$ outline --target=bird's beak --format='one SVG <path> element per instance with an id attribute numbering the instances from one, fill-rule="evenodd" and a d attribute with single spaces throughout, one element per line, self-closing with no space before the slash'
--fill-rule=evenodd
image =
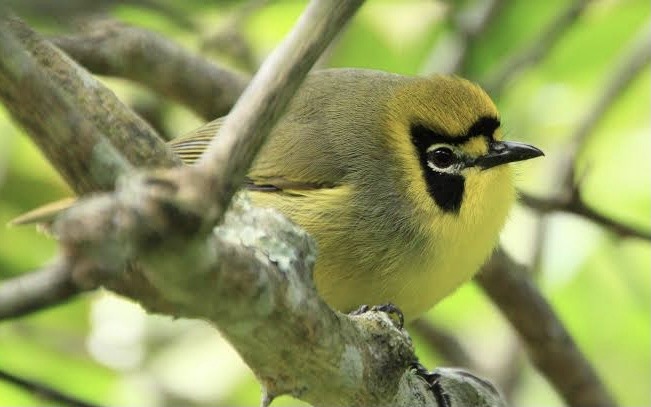
<path id="1" fill-rule="evenodd" d="M 490 144 L 489 150 L 487 154 L 476 159 L 473 164 L 484 170 L 507 163 L 521 161 L 545 155 L 542 151 L 534 146 L 517 142 L 495 141 Z"/>

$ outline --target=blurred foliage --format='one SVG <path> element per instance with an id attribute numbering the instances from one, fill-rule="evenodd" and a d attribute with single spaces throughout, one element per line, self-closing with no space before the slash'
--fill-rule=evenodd
<path id="1" fill-rule="evenodd" d="M 202 323 L 149 316 L 137 306 L 102 291 L 20 320 L 0 322 L 0 368 L 41 381 L 75 396 L 102 404 L 127 406 L 206 405 L 256 405 L 261 394 L 253 376 L 215 330 Z M 587 221 L 567 214 L 547 216 L 539 272 L 540 286 L 622 406 L 651 405 L 648 386 L 651 382 L 650 293 L 651 248 L 648 242 L 622 239 Z M 556 177 L 560 154 L 621 59 L 622 52 L 648 25 L 651 4 L 644 0 L 593 0 L 543 60 L 511 79 L 497 99 L 509 138 L 532 142 L 546 150 L 547 158 L 518 166 L 519 187 L 543 196 L 557 190 L 560 180 Z M 154 30 L 201 53 L 202 42 L 224 29 L 235 30 L 258 62 L 285 36 L 305 4 L 298 1 L 257 1 L 246 14 L 238 15 L 242 1 L 96 1 L 3 0 L 34 27 L 49 34 L 70 31 L 80 19 L 102 14 Z M 585 200 L 601 212 L 630 224 L 651 228 L 651 168 L 650 77 L 648 68 L 614 103 L 589 139 L 578 163 Z M 457 6 L 473 6 L 473 2 L 393 1 L 370 0 L 333 46 L 324 65 L 365 67 L 407 74 L 420 74 L 442 35 L 454 28 L 449 17 Z M 55 254 L 56 243 L 31 228 L 8 228 L 1 225 L 25 210 L 67 195 L 69 190 L 0 106 L 0 279 L 36 268 Z M 523 49 L 569 4 L 563 0 L 543 2 L 505 1 L 498 14 L 469 48 L 463 75 L 480 82 Z M 487 371 L 499 372 L 514 349 L 514 337 L 507 323 L 474 285 L 468 284 L 429 313 L 429 318 L 453 332 Z M 516 208 L 503 235 L 504 246 L 519 260 L 530 263 L 535 255 L 537 218 L 528 209 Z M 559 398 L 529 365 L 525 366 L 514 392 L 514 406 L 561 405 Z M 166 112 L 161 124 L 169 134 L 181 134 L 200 123 L 187 109 L 159 100 Z M 0 381 L 0 405 L 39 405 L 42 401 Z M 125 101 L 131 103 L 153 97 L 141 88 L 121 80 L 103 79 Z M 427 367 L 446 363 L 420 337 L 414 337 L 418 351 Z M 284 396 L 273 405 L 297 405 L 298 401 Z M 220 62 L 235 67 L 243 65 L 223 54 Z"/>

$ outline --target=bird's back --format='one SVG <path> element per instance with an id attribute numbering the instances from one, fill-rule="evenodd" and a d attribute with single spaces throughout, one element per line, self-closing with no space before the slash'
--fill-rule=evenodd
<path id="1" fill-rule="evenodd" d="M 268 142 L 263 148 L 249 174 L 254 178 L 263 178 L 277 175 L 294 177 L 301 181 L 332 185 L 341 183 L 344 178 L 350 183 L 350 177 L 369 169 L 366 161 L 384 156 L 381 124 L 378 119 L 382 116 L 385 103 L 396 85 L 409 78 L 378 71 L 355 69 L 333 69 L 315 72 L 309 76 L 293 100 L 287 112 L 274 129 Z"/>

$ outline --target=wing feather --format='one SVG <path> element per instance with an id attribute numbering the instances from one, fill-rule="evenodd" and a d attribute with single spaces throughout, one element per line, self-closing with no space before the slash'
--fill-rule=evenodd
<path id="1" fill-rule="evenodd" d="M 247 189 L 263 192 L 282 192 L 300 195 L 305 191 L 335 187 L 336 183 L 325 181 L 321 182 L 317 181 L 308 181 L 293 179 L 288 175 L 278 173 L 266 175 L 257 171 L 257 177 L 247 177 L 244 187 Z M 216 136 L 225 118 L 221 118 L 208 123 L 193 131 L 170 141 L 169 144 L 174 152 L 187 164 L 194 164 L 208 147 L 213 138 Z"/>
<path id="2" fill-rule="evenodd" d="M 212 140 L 217 134 L 223 122 L 224 118 L 219 118 L 200 127 L 191 132 L 172 140 L 168 143 L 174 152 L 187 164 L 192 164 L 196 162 L 207 148 Z"/>

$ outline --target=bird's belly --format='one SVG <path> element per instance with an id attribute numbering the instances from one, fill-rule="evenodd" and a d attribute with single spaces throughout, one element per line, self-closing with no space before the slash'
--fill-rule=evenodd
<path id="1" fill-rule="evenodd" d="M 392 303 L 400 308 L 407 320 L 415 319 L 457 288 L 476 272 L 492 248 L 495 239 L 484 239 L 480 242 L 475 241 L 477 234 L 465 226 L 447 228 L 446 233 L 424 234 L 398 233 L 396 227 L 378 227 L 377 222 L 371 222 L 358 212 L 350 211 L 353 206 L 340 204 L 348 191 L 335 189 L 318 192 L 306 198 L 288 198 L 281 195 L 261 193 L 251 194 L 255 204 L 279 209 L 316 239 L 319 251 L 314 272 L 315 282 L 320 295 L 333 308 L 343 312 L 355 310 L 361 305 L 373 305 Z"/>
<path id="2" fill-rule="evenodd" d="M 471 262 L 451 258 L 437 261 L 435 253 L 422 252 L 420 257 L 413 257 L 411 253 L 401 253 L 389 264 L 368 260 L 356 261 L 349 256 L 332 256 L 327 262 L 324 257 L 330 253 L 321 252 L 314 271 L 318 292 L 330 306 L 343 312 L 347 312 L 356 309 L 362 304 L 373 305 L 391 303 L 399 307 L 408 321 L 421 315 L 465 282 L 476 272 L 481 260 Z M 375 253 L 378 258 L 382 258 L 382 253 Z M 340 262 L 336 259 L 347 259 Z"/>

